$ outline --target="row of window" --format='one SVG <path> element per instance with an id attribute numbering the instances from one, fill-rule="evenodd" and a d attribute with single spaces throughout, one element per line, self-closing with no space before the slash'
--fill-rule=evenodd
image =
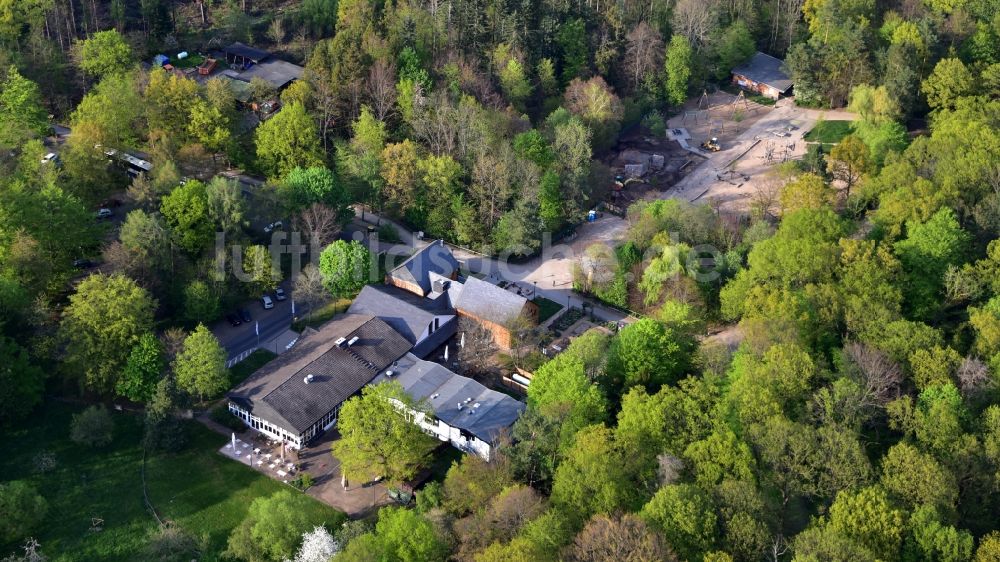
<path id="1" fill-rule="evenodd" d="M 275 439 L 282 440 L 299 447 L 301 443 L 299 436 L 294 436 L 281 428 L 274 425 L 253 415 L 230 402 L 229 410 L 240 418 L 249 426 L 256 430 L 266 434 Z"/>

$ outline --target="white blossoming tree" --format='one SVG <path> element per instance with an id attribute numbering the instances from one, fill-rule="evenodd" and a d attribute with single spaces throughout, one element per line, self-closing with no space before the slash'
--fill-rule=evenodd
<path id="1" fill-rule="evenodd" d="M 336 554 L 340 551 L 340 545 L 324 526 L 316 526 L 313 530 L 303 534 L 303 541 L 301 546 L 293 560 L 287 560 L 284 562 L 327 562 Z"/>

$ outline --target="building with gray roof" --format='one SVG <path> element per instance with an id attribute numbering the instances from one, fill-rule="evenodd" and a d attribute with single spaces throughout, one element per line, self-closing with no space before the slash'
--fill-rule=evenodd
<path id="1" fill-rule="evenodd" d="M 446 299 L 435 299 L 425 298 L 391 285 L 368 285 L 363 288 L 351 305 L 347 312 L 354 314 L 363 314 L 375 316 L 386 322 L 413 345 L 411 352 L 421 358 L 425 357 L 455 334 L 457 327 L 457 315 Z"/>
<path id="2" fill-rule="evenodd" d="M 273 58 L 269 58 L 251 66 L 246 70 L 240 73 L 239 78 L 249 83 L 255 77 L 263 79 L 276 89 L 281 90 L 291 82 L 301 77 L 304 71 L 303 67 L 283 60 Z"/>
<path id="3" fill-rule="evenodd" d="M 538 306 L 522 296 L 493 284 L 470 276 L 464 283 L 456 299 L 454 306 L 459 315 L 473 319 L 491 331 L 497 344 L 504 349 L 510 349 L 512 342 L 512 327 L 522 318 L 531 323 L 537 323 L 538 315 Z"/>
<path id="4" fill-rule="evenodd" d="M 229 409 L 249 426 L 275 440 L 283 440 L 298 449 L 310 439 L 335 423 L 341 404 L 409 351 L 412 344 L 384 321 L 372 315 L 347 314 L 334 319 L 317 329 L 304 332 L 293 349 L 268 363 L 229 392 Z"/>
<path id="5" fill-rule="evenodd" d="M 776 100 L 782 95 L 787 95 L 794 84 L 789 76 L 782 69 L 783 61 L 774 57 L 758 51 L 747 61 L 732 70 L 733 82 L 743 88 Z"/>
<path id="6" fill-rule="evenodd" d="M 463 451 L 473 453 L 489 461 L 494 447 L 502 435 L 508 432 L 525 408 L 523 403 L 503 393 L 489 389 L 475 380 L 456 374 L 439 363 L 422 360 L 411 354 L 407 354 L 389 371 L 381 374 L 373 380 L 373 384 L 388 381 L 397 381 L 416 402 L 430 411 L 433 415 L 413 411 L 414 422 L 427 432 Z"/>
<path id="7" fill-rule="evenodd" d="M 459 264 L 457 260 L 442 240 L 437 240 L 417 252 L 397 267 L 386 273 L 386 283 L 425 297 L 434 290 L 432 275 L 440 276 L 449 279 L 454 280 L 458 278 Z"/>

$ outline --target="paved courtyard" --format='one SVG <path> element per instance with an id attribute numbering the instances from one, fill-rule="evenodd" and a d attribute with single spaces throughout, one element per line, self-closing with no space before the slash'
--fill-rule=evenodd
<path id="1" fill-rule="evenodd" d="M 363 483 L 347 482 L 346 489 L 341 481 L 340 462 L 331 455 L 331 443 L 340 436 L 332 429 L 311 446 L 299 451 L 288 448 L 282 453 L 280 445 L 270 441 L 250 430 L 236 435 L 236 448 L 230 438 L 218 451 L 234 461 L 248 466 L 270 477 L 288 484 L 307 471 L 313 479 L 313 485 L 307 490 L 308 494 L 354 518 L 365 517 L 374 507 L 393 503 L 383 483 Z"/>

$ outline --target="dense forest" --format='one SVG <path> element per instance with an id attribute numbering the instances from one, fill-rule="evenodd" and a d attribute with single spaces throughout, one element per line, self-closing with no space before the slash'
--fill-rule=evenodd
<path id="1" fill-rule="evenodd" d="M 247 228 L 251 218 L 291 217 L 309 245 L 326 248 L 359 202 L 435 237 L 490 253 L 531 254 L 540 248 L 543 232 L 565 233 L 606 195 L 614 173 L 598 160 L 632 126 L 663 135 L 665 121 L 690 97 L 727 84 L 730 69 L 759 50 L 784 58 L 799 106 L 850 109 L 858 118 L 836 146 L 816 145 L 804 159 L 775 168 L 773 193 L 758 193 L 748 217 L 669 199 L 640 203 L 628 210 L 626 240 L 582 259 L 577 289 L 644 316 L 612 336 L 589 332 L 535 371 L 524 414 L 493 463 L 468 456 L 418 493 L 415 509 L 385 509 L 375 521 L 351 522 L 337 532 L 338 561 L 844 560 L 999 561 L 1000 547 L 1000 3 L 996 0 L 717 0 L 584 1 L 417 0 L 0 0 L 0 430 L 28 419 L 48 394 L 145 405 L 145 440 L 150 450 L 181 451 L 174 411 L 227 389 L 223 352 L 204 325 L 276 286 L 265 240 Z M 237 106 L 236 93 L 220 78 L 199 83 L 148 65 L 156 53 L 207 53 L 234 40 L 263 48 L 305 67 L 304 76 L 279 93 L 264 81 L 251 82 L 248 106 L 279 98 L 283 108 L 268 119 Z M 0 481 L 0 546 L 13 553 L 30 526 L 28 491 Z M 257 536 L 250 518 L 230 536 L 228 556 L 256 561 L 289 558 L 303 527 L 284 548 L 253 546 L 288 529 Z M 108 164 L 107 148 L 147 153 L 154 170 L 133 180 Z M 308 266 L 295 287 L 303 302 L 344 296 Z M 94 219 L 94 211 L 122 193 L 136 206 L 116 229 Z M 250 203 L 235 180 L 216 174 L 229 167 L 267 180 Z M 43 162 L 56 123 L 71 128 L 56 167 Z M 716 248 L 710 274 L 689 265 L 703 244 Z M 711 328 L 743 337 L 736 350 L 704 334 Z M 76 260 L 100 261 L 101 269 L 81 279 Z"/>

